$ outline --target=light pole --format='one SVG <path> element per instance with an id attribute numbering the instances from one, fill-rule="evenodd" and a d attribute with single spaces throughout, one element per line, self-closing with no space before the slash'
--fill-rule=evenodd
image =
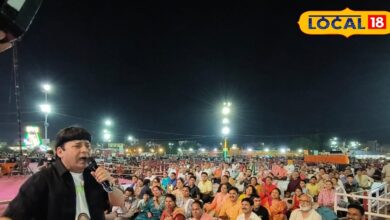
<path id="1" fill-rule="evenodd" d="M 108 128 L 112 126 L 113 124 L 112 120 L 108 119 L 105 119 L 104 122 L 105 127 L 103 131 L 103 144 L 104 142 L 103 147 L 104 147 L 105 143 L 107 148 L 109 147 L 109 142 L 111 142 L 112 138 L 112 134 L 110 130 Z"/>
<path id="2" fill-rule="evenodd" d="M 48 103 L 48 94 L 51 90 L 51 85 L 46 83 L 42 85 L 42 87 L 45 97 L 45 104 L 41 105 L 41 110 L 45 115 L 45 120 L 44 124 L 45 130 L 45 143 L 43 144 L 47 145 L 49 142 L 47 135 L 48 125 L 49 127 L 48 120 L 48 115 L 51 111 L 51 107 Z"/>
<path id="3" fill-rule="evenodd" d="M 45 143 L 43 144 L 47 145 L 49 141 L 48 142 L 47 135 L 47 129 L 49 125 L 48 122 L 48 115 L 51 111 L 51 106 L 48 104 L 44 104 L 40 105 L 41 110 L 45 115 L 45 120 L 44 124 L 45 130 Z"/>
<path id="4" fill-rule="evenodd" d="M 228 126 L 230 123 L 228 116 L 230 114 L 231 110 L 231 103 L 229 102 L 224 102 L 222 109 L 222 116 L 223 114 L 222 124 L 223 126 L 221 132 L 224 138 L 223 151 L 223 155 L 225 162 L 227 159 L 228 153 L 227 138 L 230 133 L 230 127 Z"/>

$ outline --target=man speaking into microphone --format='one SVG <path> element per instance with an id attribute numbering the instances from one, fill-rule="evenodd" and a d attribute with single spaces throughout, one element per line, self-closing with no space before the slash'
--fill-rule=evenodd
<path id="1" fill-rule="evenodd" d="M 89 160 L 91 148 L 91 136 L 89 132 L 82 128 L 76 127 L 69 127 L 63 129 L 57 134 L 55 148 L 57 158 L 53 165 L 38 172 L 29 178 L 22 186 L 17 196 L 9 205 L 3 215 L 14 220 L 53 220 L 70 220 L 74 219 L 79 220 L 105 220 L 104 211 L 109 209 L 110 204 L 113 206 L 123 206 L 124 202 L 124 197 L 122 191 L 112 186 L 106 187 L 112 178 L 107 170 L 101 167 L 95 167 L 91 169 L 87 167 Z M 105 186 L 103 189 L 102 184 Z"/>

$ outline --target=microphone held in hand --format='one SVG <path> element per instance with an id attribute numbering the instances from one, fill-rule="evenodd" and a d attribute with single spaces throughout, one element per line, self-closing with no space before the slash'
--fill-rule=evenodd
<path id="1" fill-rule="evenodd" d="M 91 157 L 87 159 L 89 160 L 88 164 L 88 168 L 95 173 L 98 168 L 98 166 L 95 160 L 93 160 L 95 159 Z M 112 192 L 113 190 L 108 180 L 104 181 L 101 184 L 103 188 L 106 192 Z"/>

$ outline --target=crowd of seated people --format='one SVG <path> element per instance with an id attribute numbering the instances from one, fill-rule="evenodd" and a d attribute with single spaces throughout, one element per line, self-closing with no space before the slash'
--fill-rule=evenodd
<path id="1" fill-rule="evenodd" d="M 336 219 L 347 214 L 333 211 L 335 203 L 342 203 L 346 208 L 350 205 L 362 205 L 360 200 L 335 196 L 335 192 L 352 193 L 369 188 L 375 180 L 368 175 L 372 166 L 355 168 L 348 166 L 341 169 L 326 165 L 319 165 L 309 166 L 303 163 L 296 164 L 294 170 L 277 161 L 269 163 L 255 163 L 251 165 L 246 163 L 228 163 L 222 162 L 218 164 L 207 162 L 200 164 L 194 164 L 181 169 L 182 163 L 173 163 L 163 171 L 161 177 L 148 170 L 145 176 L 133 176 L 128 184 L 125 193 L 127 203 L 122 207 L 114 207 L 107 211 L 107 219 L 205 219 L 209 218 L 220 219 L 238 219 L 252 216 L 250 219 L 282 220 L 289 219 Z M 248 216 L 241 216 L 250 209 Z M 371 170 L 371 174 L 376 173 Z M 192 210 L 195 206 L 196 210 Z"/>

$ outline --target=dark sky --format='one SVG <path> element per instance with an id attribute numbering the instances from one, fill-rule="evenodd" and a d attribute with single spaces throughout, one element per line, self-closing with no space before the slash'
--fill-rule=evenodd
<path id="1" fill-rule="evenodd" d="M 38 105 L 45 98 L 39 87 L 43 81 L 51 82 L 55 88 L 49 99 L 54 106 L 54 113 L 49 116 L 49 137 L 54 138 L 55 133 L 62 127 L 76 124 L 89 128 L 97 139 L 101 136 L 104 118 L 109 117 L 115 121 L 114 129 L 117 140 L 121 141 L 128 133 L 140 138 L 173 139 L 194 138 L 204 143 L 218 142 L 220 131 L 220 106 L 225 99 L 233 103 L 233 139 L 239 143 L 254 141 L 277 141 L 301 135 L 320 134 L 324 137 L 336 136 L 361 140 L 377 139 L 382 142 L 390 142 L 390 36 L 353 36 L 347 39 L 341 36 L 310 36 L 302 33 L 297 24 L 300 14 L 308 10 L 341 10 L 348 7 L 354 10 L 390 10 L 390 3 L 386 1 L 256 1 L 235 3 L 223 2 L 187 4 L 158 4 L 154 1 L 46 0 L 27 34 L 19 45 L 22 117 L 23 123 L 43 125 L 43 114 L 39 112 Z M 0 54 L 0 140 L 11 141 L 17 137 L 17 130 L 12 75 L 12 51 Z"/>

